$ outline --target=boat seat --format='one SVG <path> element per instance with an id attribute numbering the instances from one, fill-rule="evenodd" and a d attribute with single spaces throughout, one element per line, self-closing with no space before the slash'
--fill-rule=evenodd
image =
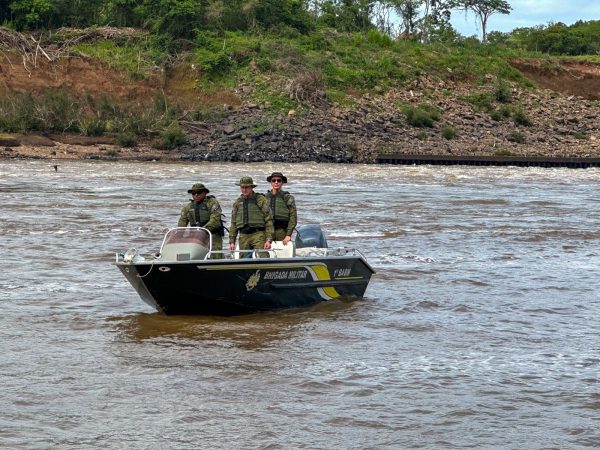
<path id="1" fill-rule="evenodd" d="M 293 242 L 291 241 L 286 245 L 283 244 L 283 241 L 272 241 L 271 248 L 274 252 L 276 258 L 291 258 L 295 256 L 295 247 Z"/>
<path id="2" fill-rule="evenodd" d="M 271 245 L 272 256 L 278 258 L 291 258 L 295 256 L 295 244 L 291 241 L 285 246 L 282 241 L 273 241 Z M 239 244 L 236 242 L 235 251 L 233 258 L 235 259 L 252 258 L 257 258 L 257 252 L 261 252 L 260 250 L 256 250 L 251 253 L 247 253 L 243 251 L 239 251 Z"/>
<path id="3" fill-rule="evenodd" d="M 296 251 L 296 256 L 300 256 L 304 257 L 311 256 L 326 256 L 328 252 L 328 248 L 310 247 L 303 247 L 301 248 L 297 248 Z"/>

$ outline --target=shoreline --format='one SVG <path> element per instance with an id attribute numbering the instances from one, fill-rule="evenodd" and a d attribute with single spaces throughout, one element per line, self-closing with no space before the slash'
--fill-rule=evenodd
<path id="1" fill-rule="evenodd" d="M 395 90 L 381 96 L 364 95 L 351 107 L 327 106 L 299 111 L 273 112 L 251 103 L 243 103 L 238 107 L 229 109 L 226 116 L 197 122 L 184 122 L 180 125 L 186 133 L 187 143 L 172 150 L 156 149 L 150 137 L 140 141 L 134 148 L 120 147 L 112 135 L 93 137 L 74 134 L 0 134 L 0 159 L 36 159 L 59 160 L 72 159 L 148 161 L 181 161 L 260 162 L 375 163 L 384 155 L 403 155 L 407 158 L 483 158 L 498 157 L 539 159 L 574 158 L 600 158 L 600 102 L 564 96 L 548 90 L 533 92 L 513 87 L 514 104 L 521 105 L 526 124 L 507 118 L 494 118 L 488 113 L 479 110 L 462 97 L 448 98 L 438 89 L 427 90 Z M 402 112 L 397 108 L 398 103 L 415 105 L 432 104 L 440 111 L 440 118 L 428 126 L 411 126 Z M 452 131 L 449 137 L 443 132 Z"/>
<path id="2" fill-rule="evenodd" d="M 122 161 L 140 162 L 149 161 L 174 162 L 201 162 L 201 160 L 191 158 L 188 153 L 175 150 L 161 150 L 146 146 L 131 148 L 121 148 L 117 146 L 103 144 L 81 145 L 58 143 L 51 146 L 30 146 L 0 147 L 0 160 L 40 160 L 53 162 L 82 160 L 115 162 Z M 384 165 L 451 165 L 496 166 L 544 167 L 550 168 L 555 167 L 583 168 L 600 167 L 600 157 L 589 156 L 585 157 L 543 156 L 509 156 L 487 155 L 457 155 L 439 154 L 387 153 L 376 155 L 374 161 L 361 163 Z M 301 161 L 293 161 L 298 163 L 307 162 L 320 162 L 313 159 L 308 159 Z M 211 159 L 212 162 L 240 162 L 234 161 Z M 250 162 L 272 161 L 269 158 Z M 341 162 L 341 164 L 357 164 L 353 162 Z"/>

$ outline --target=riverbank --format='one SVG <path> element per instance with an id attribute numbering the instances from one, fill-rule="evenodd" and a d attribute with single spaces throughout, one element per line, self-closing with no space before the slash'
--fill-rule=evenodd
<path id="1" fill-rule="evenodd" d="M 513 66 L 531 81 L 531 88 L 522 83 L 500 82 L 490 74 L 482 84 L 422 75 L 400 88 L 377 88 L 371 91 L 349 91 L 341 104 L 324 98 L 312 103 L 299 103 L 297 109 L 274 108 L 268 100 L 257 101 L 254 84 L 239 84 L 231 91 L 214 93 L 210 96 L 198 90 L 189 79 L 195 73 L 184 66 L 172 69 L 161 79 L 134 80 L 89 58 L 58 59 L 55 63 L 38 62 L 27 71 L 17 63 L 17 56 L 12 55 L 12 62 L 0 70 L 0 94 L 31 92 L 37 95 L 62 86 L 69 92 L 98 97 L 109 91 L 120 102 L 149 102 L 156 91 L 161 90 L 170 101 L 181 101 L 183 105 L 201 102 L 211 112 L 198 121 L 180 120 L 179 124 L 185 132 L 187 143 L 172 150 L 161 150 L 150 135 L 132 148 L 117 146 L 115 136 L 88 137 L 77 134 L 14 135 L 0 134 L 0 158 L 135 160 L 257 162 L 261 161 L 294 162 L 375 163 L 379 155 L 501 156 L 563 158 L 594 158 L 600 156 L 600 64 L 565 61 L 550 71 L 533 61 L 512 61 Z"/>
<path id="2" fill-rule="evenodd" d="M 373 163 L 381 154 L 477 156 L 560 157 L 594 158 L 600 156 L 600 108 L 598 102 L 549 90 L 531 91 L 513 87 L 511 94 L 513 102 L 520 104 L 527 123 L 519 123 L 512 117 L 494 117 L 487 112 L 478 110 L 467 99 L 469 92 L 466 86 L 457 85 L 440 88 L 425 86 L 392 91 L 384 95 L 364 95 L 356 99 L 352 106 L 311 108 L 301 112 L 291 110 L 284 114 L 272 114 L 264 106 L 245 101 L 236 107 L 229 107 L 225 116 L 215 120 L 182 123 L 188 143 L 173 150 L 156 149 L 150 139 L 132 148 L 119 147 L 112 136 L 90 137 L 75 135 L 0 135 L 0 158 L 132 160 L 254 162 L 262 161 L 297 162 Z M 439 119 L 425 127 L 411 126 L 397 104 L 410 105 L 433 104 L 439 112 Z M 456 94 L 450 97 L 444 94 L 449 87 Z"/>

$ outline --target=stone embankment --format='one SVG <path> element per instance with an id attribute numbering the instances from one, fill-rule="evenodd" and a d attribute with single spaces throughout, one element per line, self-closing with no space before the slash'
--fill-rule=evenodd
<path id="1" fill-rule="evenodd" d="M 479 111 L 465 98 L 470 93 L 465 86 L 429 85 L 393 91 L 381 96 L 363 96 L 348 108 L 314 108 L 301 113 L 290 111 L 287 117 L 268 116 L 258 105 L 246 104 L 234 111 L 223 122 L 194 125 L 189 144 L 181 149 L 184 159 L 223 161 L 261 161 L 266 160 L 294 162 L 311 160 L 321 162 L 373 162 L 378 154 L 387 153 L 401 154 L 483 156 L 504 155 L 540 157 L 600 157 L 600 104 L 594 100 L 587 100 L 573 96 L 564 96 L 548 90 L 530 91 L 514 88 L 509 108 L 520 108 L 530 121 L 530 125 L 518 125 L 513 119 L 504 117 L 494 120 L 488 112 Z M 420 128 L 409 125 L 399 105 L 416 105 L 428 104 L 436 106 L 440 112 L 439 120 L 430 128 Z M 456 134 L 448 140 L 441 132 L 444 127 L 453 129 Z M 447 95 L 448 89 L 452 90 L 452 97 Z"/>

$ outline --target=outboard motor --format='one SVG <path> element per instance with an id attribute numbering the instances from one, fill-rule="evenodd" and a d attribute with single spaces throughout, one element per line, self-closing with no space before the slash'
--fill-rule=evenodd
<path id="1" fill-rule="evenodd" d="M 295 244 L 296 248 L 305 248 L 309 247 L 316 248 L 328 248 L 326 237 L 320 226 L 315 224 L 300 225 L 296 228 L 297 234 L 295 240 Z"/>

